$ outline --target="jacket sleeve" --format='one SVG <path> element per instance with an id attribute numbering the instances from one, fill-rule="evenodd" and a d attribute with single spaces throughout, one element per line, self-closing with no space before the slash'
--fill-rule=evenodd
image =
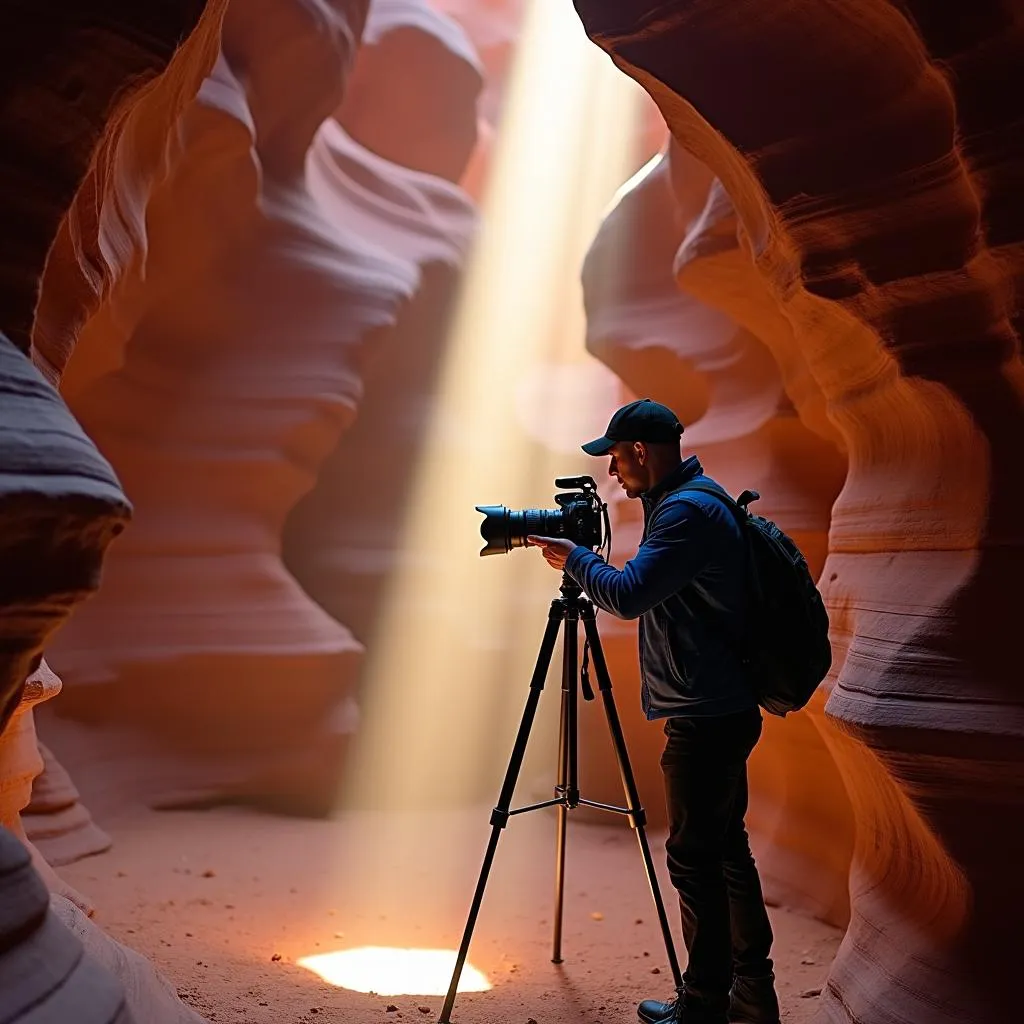
<path id="1" fill-rule="evenodd" d="M 677 501 L 663 506 L 655 513 L 648 535 L 634 558 L 626 562 L 622 570 L 609 565 L 595 553 L 584 547 L 573 549 L 566 563 L 566 572 L 578 583 L 597 606 L 619 618 L 632 619 L 651 609 L 690 583 L 713 559 L 716 538 L 708 515 L 693 503 Z"/>

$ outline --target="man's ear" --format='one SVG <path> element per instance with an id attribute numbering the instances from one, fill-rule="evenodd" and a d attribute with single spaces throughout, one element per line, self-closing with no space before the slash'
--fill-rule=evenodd
<path id="1" fill-rule="evenodd" d="M 647 453 L 646 446 L 639 442 L 634 442 L 633 448 L 640 466 L 645 463 Z"/>

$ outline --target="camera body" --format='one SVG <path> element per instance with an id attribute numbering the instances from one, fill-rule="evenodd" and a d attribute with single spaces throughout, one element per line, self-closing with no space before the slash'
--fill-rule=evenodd
<path id="1" fill-rule="evenodd" d="M 481 556 L 510 552 L 514 547 L 527 547 L 527 539 L 530 535 L 563 538 L 592 549 L 601 547 L 607 535 L 608 527 L 607 505 L 598 496 L 596 481 L 590 476 L 558 477 L 553 483 L 563 492 L 553 495 L 558 509 L 535 509 L 511 510 L 502 505 L 475 507 L 485 517 L 480 527 L 481 535 L 486 543 L 480 552 Z"/>

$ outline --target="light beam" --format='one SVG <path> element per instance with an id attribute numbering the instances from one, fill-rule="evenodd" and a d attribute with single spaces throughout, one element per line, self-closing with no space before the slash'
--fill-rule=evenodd
<path id="1" fill-rule="evenodd" d="M 552 507 L 553 477 L 602 470 L 578 450 L 579 440 L 601 430 L 617 396 L 615 378 L 583 351 L 585 326 L 579 273 L 585 253 L 613 194 L 646 155 L 636 153 L 641 92 L 587 39 L 569 2 L 534 0 L 527 13 L 482 213 L 482 229 L 466 276 L 408 508 L 394 575 L 368 655 L 362 701 L 364 716 L 346 779 L 344 804 L 379 808 L 428 806 L 437 801 L 459 804 L 492 793 L 511 745 L 557 578 L 534 551 L 479 559 L 479 504 L 503 503 L 512 507 Z"/>

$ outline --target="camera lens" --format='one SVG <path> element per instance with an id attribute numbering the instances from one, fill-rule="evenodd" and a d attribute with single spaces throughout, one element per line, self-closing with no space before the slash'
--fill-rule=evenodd
<path id="1" fill-rule="evenodd" d="M 607 526 L 607 507 L 599 500 L 595 481 L 590 477 L 556 478 L 556 486 L 581 488 L 568 493 L 555 494 L 557 509 L 535 509 L 511 510 L 503 505 L 474 507 L 485 516 L 479 530 L 486 544 L 480 552 L 481 556 L 509 552 L 514 548 L 527 546 L 527 539 L 530 535 L 568 539 L 579 545 L 595 548 L 602 547 L 602 512 Z"/>
<path id="2" fill-rule="evenodd" d="M 514 548 L 527 546 L 527 537 L 532 535 L 559 537 L 564 535 L 565 529 L 563 510 L 531 509 L 513 511 L 502 505 L 494 506 L 476 506 L 476 510 L 482 513 L 485 517 L 480 526 L 481 537 L 487 542 L 479 554 L 484 555 L 510 552 Z"/>
<path id="3" fill-rule="evenodd" d="M 521 511 L 514 511 L 509 513 L 510 525 L 509 529 L 510 541 L 510 548 L 527 546 L 526 538 L 532 535 L 537 536 L 560 537 L 564 531 L 562 510 L 526 509 Z"/>

